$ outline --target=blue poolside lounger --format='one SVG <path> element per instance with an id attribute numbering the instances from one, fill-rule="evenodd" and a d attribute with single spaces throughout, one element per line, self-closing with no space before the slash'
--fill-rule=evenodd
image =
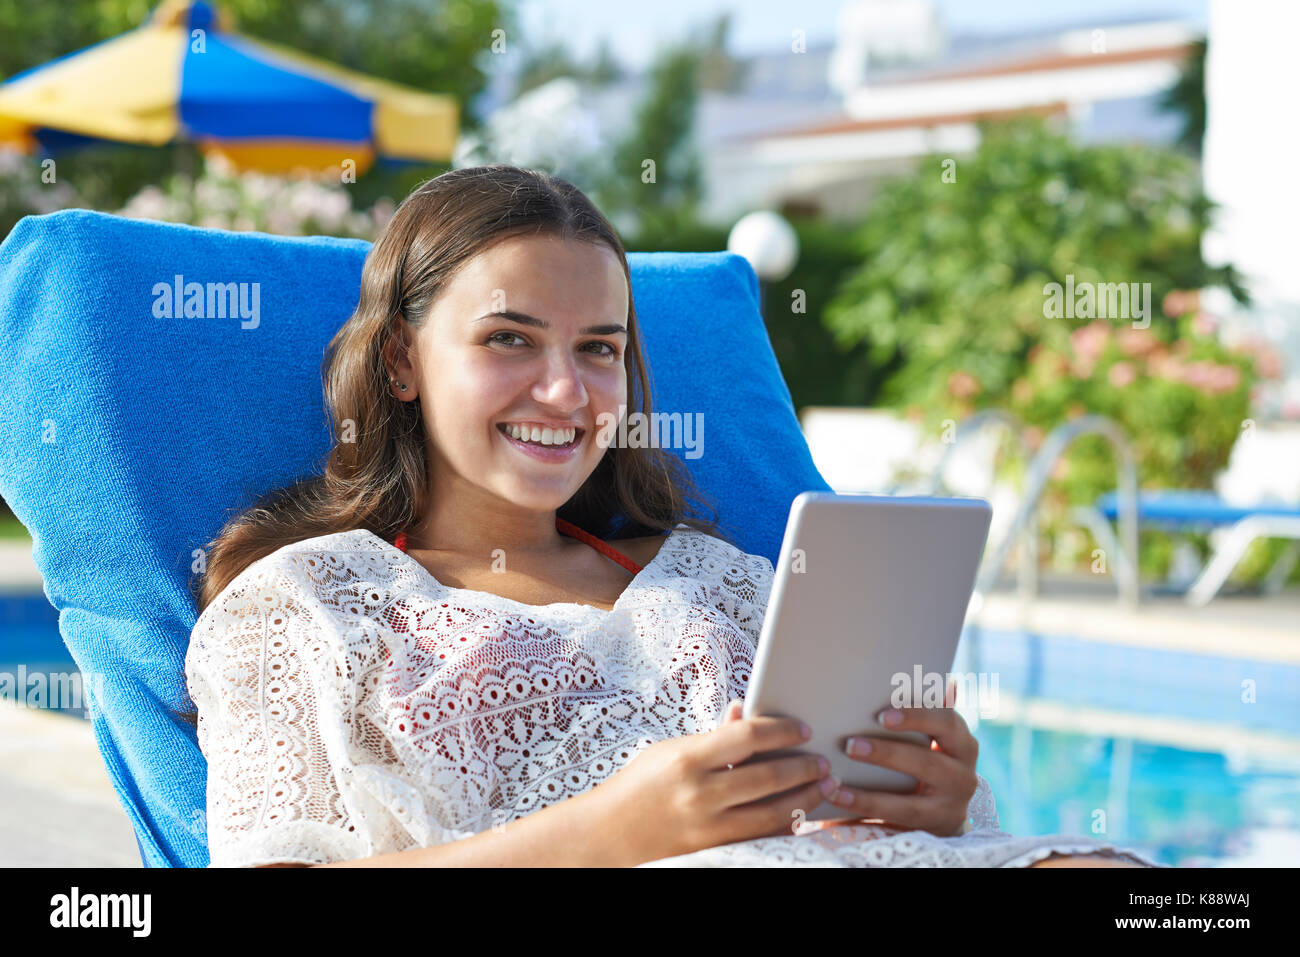
<path id="1" fill-rule="evenodd" d="M 1215 597 L 1252 542 L 1257 538 L 1288 538 L 1294 540 L 1269 574 L 1268 587 L 1280 587 L 1293 568 L 1300 553 L 1300 505 L 1266 504 L 1243 506 L 1227 503 L 1213 492 L 1201 490 L 1170 490 L 1166 491 L 1142 491 L 1138 497 L 1138 514 L 1140 523 L 1172 530 L 1207 530 L 1229 526 L 1229 531 L 1187 593 L 1187 602 L 1202 607 Z M 1096 501 L 1095 512 L 1112 522 L 1118 515 L 1118 494 L 1110 492 Z"/>
<path id="2" fill-rule="evenodd" d="M 197 615 L 193 596 L 195 552 L 213 537 L 232 510 L 248 506 L 259 494 L 315 471 L 330 446 L 319 378 L 323 349 L 357 304 L 367 242 L 323 237 L 286 237 L 195 228 L 73 209 L 20 220 L 0 248 L 0 493 L 34 536 L 34 556 L 66 644 L 84 675 L 102 675 L 102 696 L 90 708 L 95 736 L 117 794 L 133 823 L 145 866 L 207 866 L 206 765 L 193 728 L 173 719 L 167 710 L 189 708 L 184 677 L 185 652 Z M 746 260 L 732 253 L 630 253 L 634 300 L 653 382 L 654 410 L 703 416 L 703 455 L 678 453 L 739 548 L 777 560 L 791 500 L 801 491 L 829 489 L 812 462 L 757 305 L 757 280 Z M 155 312 L 155 287 L 178 277 L 201 283 L 257 283 L 257 317 L 170 318 Z"/>

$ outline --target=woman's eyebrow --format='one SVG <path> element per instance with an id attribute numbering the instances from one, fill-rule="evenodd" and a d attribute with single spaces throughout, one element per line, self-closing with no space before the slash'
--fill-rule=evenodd
<path id="1" fill-rule="evenodd" d="M 475 323 L 490 319 L 508 320 L 521 324 L 546 329 L 550 329 L 550 324 L 544 320 L 522 313 L 510 310 L 503 310 L 496 312 L 491 312 L 471 321 Z M 612 323 L 602 325 L 590 326 L 580 330 L 580 334 L 606 335 L 610 334 L 627 333 L 627 328 L 623 324 Z"/>

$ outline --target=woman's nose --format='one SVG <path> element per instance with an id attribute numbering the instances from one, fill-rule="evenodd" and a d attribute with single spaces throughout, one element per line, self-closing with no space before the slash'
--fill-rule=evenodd
<path id="1" fill-rule="evenodd" d="M 547 361 L 544 369 L 534 387 L 534 398 L 549 405 L 568 410 L 580 407 L 587 402 L 587 393 L 580 370 L 572 359 L 564 356 L 554 356 Z"/>

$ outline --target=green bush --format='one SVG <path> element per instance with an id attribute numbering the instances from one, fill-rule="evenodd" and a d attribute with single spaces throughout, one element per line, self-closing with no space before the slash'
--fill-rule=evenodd
<path id="1" fill-rule="evenodd" d="M 841 345 L 868 349 L 874 369 L 882 370 L 881 403 L 905 412 L 938 439 L 946 419 L 960 421 L 982 408 L 1008 408 L 1029 425 L 1031 446 L 1063 422 L 1088 412 L 1109 416 L 1121 426 L 1134 446 L 1142 487 L 1211 488 L 1248 416 L 1256 355 L 1224 347 L 1213 334 L 1214 318 L 1199 311 L 1198 298 L 1183 291 L 1221 284 L 1243 303 L 1249 300 L 1233 267 L 1211 267 L 1201 258 L 1200 243 L 1212 212 L 1193 163 L 1175 151 L 1133 144 L 1092 146 L 1078 144 L 1039 118 L 985 126 L 977 153 L 958 162 L 938 155 L 922 162 L 913 174 L 882 186 L 856 238 L 864 258 L 827 309 L 826 322 Z M 1116 487 L 1116 461 L 1105 439 L 1079 438 L 1057 469 L 1045 501 L 1041 527 L 1053 542 L 1066 530 L 1065 511 Z M 1168 541 L 1156 534 L 1143 561 L 1147 571 L 1161 571 L 1168 560 Z M 1065 308 L 1063 287 L 1098 293 L 1090 304 L 1077 297 Z M 1129 302 L 1104 296 L 1113 283 L 1139 295 Z"/>
<path id="2" fill-rule="evenodd" d="M 812 218 L 789 218 L 798 238 L 800 254 L 794 271 L 782 281 L 762 284 L 762 311 L 771 342 L 797 410 L 809 405 L 863 406 L 873 403 L 883 372 L 872 364 L 866 346 L 842 346 L 824 322 L 824 310 L 835 294 L 846 273 L 862 262 L 852 230 Z M 647 216 L 638 235 L 623 238 L 628 251 L 667 251 L 696 252 L 726 250 L 729 229 L 695 222 L 683 223 Z"/>

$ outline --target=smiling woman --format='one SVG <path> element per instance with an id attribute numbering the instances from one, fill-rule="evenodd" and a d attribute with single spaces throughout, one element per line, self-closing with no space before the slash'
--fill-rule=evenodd
<path id="1" fill-rule="evenodd" d="M 609 223 L 573 185 L 539 172 L 492 166 L 453 171 L 421 185 L 402 205 L 366 258 L 358 307 L 326 350 L 324 388 L 338 438 L 323 474 L 277 491 L 227 525 L 213 543 L 185 666 L 200 746 L 209 763 L 207 825 L 213 865 L 639 865 L 655 862 L 760 863 L 1028 865 L 1054 851 L 1115 850 L 1092 840 L 1013 839 L 997 831 L 991 795 L 974 770 L 975 742 L 952 708 L 906 718 L 935 736 L 936 749 L 877 753 L 872 760 L 897 760 L 928 785 L 925 792 L 888 803 L 866 791 L 851 812 L 867 821 L 884 807 L 894 824 L 791 833 L 791 821 L 836 790 L 816 756 L 763 758 L 805 739 L 793 718 L 743 718 L 727 704 L 744 696 L 772 579 L 770 560 L 741 551 L 687 505 L 703 499 L 679 461 L 655 445 L 600 441 L 606 419 L 653 413 L 626 256 Z"/>
<path id="2" fill-rule="evenodd" d="M 365 260 L 357 309 L 328 346 L 323 369 L 324 388 L 336 438 L 323 474 L 272 492 L 225 527 L 211 546 L 199 602 L 202 609 L 247 566 L 289 544 L 332 532 L 365 527 L 388 541 L 405 529 L 415 544 L 470 551 L 480 545 L 563 546 L 553 520 L 558 516 L 602 538 L 661 535 L 680 522 L 716 533 L 716 517 L 697 514 L 687 501 L 706 502 L 676 458 L 656 448 L 600 447 L 592 440 L 598 414 L 623 407 L 649 414 L 653 398 L 638 333 L 625 250 L 609 222 L 573 184 L 538 171 L 495 165 L 450 171 L 421 185 L 403 202 Z M 510 534 L 494 526 L 507 512 L 526 517 L 526 535 L 510 521 Z M 554 429 L 577 429 L 576 441 L 568 447 L 554 446 Z M 519 426 L 517 438 L 501 427 Z"/>

